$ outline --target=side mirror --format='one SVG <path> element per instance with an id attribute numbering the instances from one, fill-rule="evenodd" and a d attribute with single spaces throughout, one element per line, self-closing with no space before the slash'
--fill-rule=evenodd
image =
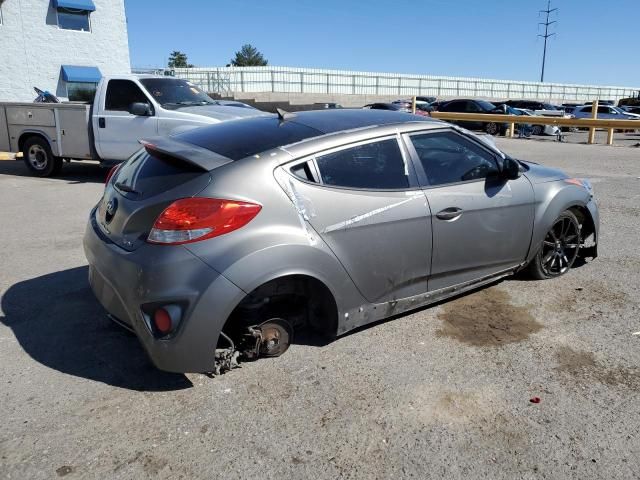
<path id="1" fill-rule="evenodd" d="M 137 116 L 151 116 L 151 108 L 149 104 L 144 102 L 135 102 L 130 105 L 129 112 L 130 113 Z"/>
<path id="2" fill-rule="evenodd" d="M 512 180 L 516 179 L 521 176 L 522 172 L 519 163 L 514 159 L 510 157 L 506 157 L 503 162 L 502 173 L 505 179 Z"/>

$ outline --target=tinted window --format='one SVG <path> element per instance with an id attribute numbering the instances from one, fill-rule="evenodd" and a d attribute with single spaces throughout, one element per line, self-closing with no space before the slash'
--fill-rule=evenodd
<path id="1" fill-rule="evenodd" d="M 440 133 L 413 135 L 411 139 L 427 176 L 429 184 L 434 186 L 452 183 L 482 179 L 490 175 L 498 173 L 498 167 L 493 156 L 481 147 L 459 135 L 452 132 L 443 132 Z"/>
<path id="2" fill-rule="evenodd" d="M 149 103 L 148 99 L 141 90 L 134 82 L 127 80 L 110 80 L 107 89 L 105 104 L 105 109 L 115 111 L 129 111 L 131 104 L 136 102 Z"/>
<path id="3" fill-rule="evenodd" d="M 345 149 L 329 154 L 317 157 L 316 161 L 324 184 L 336 186 L 367 189 L 396 189 L 409 187 L 408 171 L 403 159 L 398 143 L 395 139 L 390 139 Z"/>
<path id="4" fill-rule="evenodd" d="M 591 113 L 592 111 L 592 107 L 590 106 L 586 106 L 588 107 L 583 107 L 578 111 L 586 113 Z"/>
<path id="5" fill-rule="evenodd" d="M 90 31 L 89 12 L 85 11 L 79 11 L 63 8 L 57 8 L 57 14 L 58 24 L 59 28 L 80 31 Z"/>
<path id="6" fill-rule="evenodd" d="M 292 144 L 311 137 L 322 135 L 323 132 L 292 121 L 281 122 L 275 117 L 258 117 L 221 123 L 188 131 L 175 136 L 178 139 L 204 148 L 236 161 L 237 160 L 282 146 Z"/>
<path id="7" fill-rule="evenodd" d="M 466 107 L 466 102 L 462 101 L 454 101 L 441 106 L 440 110 L 450 112 L 464 112 Z"/>
<path id="8" fill-rule="evenodd" d="M 496 108 L 495 105 L 489 102 L 482 100 L 478 100 L 480 101 L 476 101 L 475 103 L 480 106 L 482 110 L 486 111 L 490 111 L 495 109 Z"/>
<path id="9" fill-rule="evenodd" d="M 141 200 L 166 191 L 195 178 L 203 173 L 203 170 L 189 163 L 158 152 L 151 154 L 142 148 L 121 166 L 116 175 L 113 183 L 124 185 L 134 190 L 135 194 L 120 190 L 123 194 L 137 200 Z"/>
<path id="10" fill-rule="evenodd" d="M 166 78 L 147 78 L 139 80 L 145 88 L 153 97 L 156 101 L 165 107 L 174 108 L 185 106 L 212 104 L 216 103 L 209 96 L 192 83 L 180 79 Z"/>
<path id="11" fill-rule="evenodd" d="M 464 111 L 467 112 L 472 113 L 481 112 L 483 111 L 481 107 L 474 102 L 466 102 L 465 109 Z"/>

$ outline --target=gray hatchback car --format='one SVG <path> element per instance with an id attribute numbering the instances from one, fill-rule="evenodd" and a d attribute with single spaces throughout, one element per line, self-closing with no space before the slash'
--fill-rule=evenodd
<path id="1" fill-rule="evenodd" d="M 570 178 L 561 171 L 514 159 L 498 150 L 489 140 L 447 123 L 391 111 L 345 109 L 303 112 L 239 120 L 193 130 L 171 137 L 145 140 L 143 148 L 109 175 L 102 199 L 91 213 L 84 240 L 92 290 L 113 319 L 135 332 L 157 368 L 177 372 L 218 372 L 233 367 L 238 359 L 280 355 L 304 327 L 331 336 L 456 295 L 524 269 L 539 280 L 567 273 L 578 256 L 596 256 L 599 220 L 591 186 L 586 180 Z"/>

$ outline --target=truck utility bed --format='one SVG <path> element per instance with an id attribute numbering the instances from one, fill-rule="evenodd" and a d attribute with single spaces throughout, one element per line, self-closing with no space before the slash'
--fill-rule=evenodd
<path id="1" fill-rule="evenodd" d="M 11 152 L 18 152 L 22 150 L 22 143 L 24 139 L 35 133 L 40 134 L 48 140 L 53 154 L 58 157 L 81 159 L 93 159 L 90 141 L 91 136 L 89 131 L 90 119 L 90 105 L 82 103 L 18 103 L 0 102 L 0 151 Z"/>

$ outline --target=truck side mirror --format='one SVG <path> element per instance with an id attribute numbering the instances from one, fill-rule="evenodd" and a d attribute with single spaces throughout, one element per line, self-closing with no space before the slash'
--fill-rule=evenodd
<path id="1" fill-rule="evenodd" d="M 151 116 L 151 109 L 148 103 L 142 102 L 135 102 L 130 105 L 129 109 L 129 113 L 138 116 Z"/>

